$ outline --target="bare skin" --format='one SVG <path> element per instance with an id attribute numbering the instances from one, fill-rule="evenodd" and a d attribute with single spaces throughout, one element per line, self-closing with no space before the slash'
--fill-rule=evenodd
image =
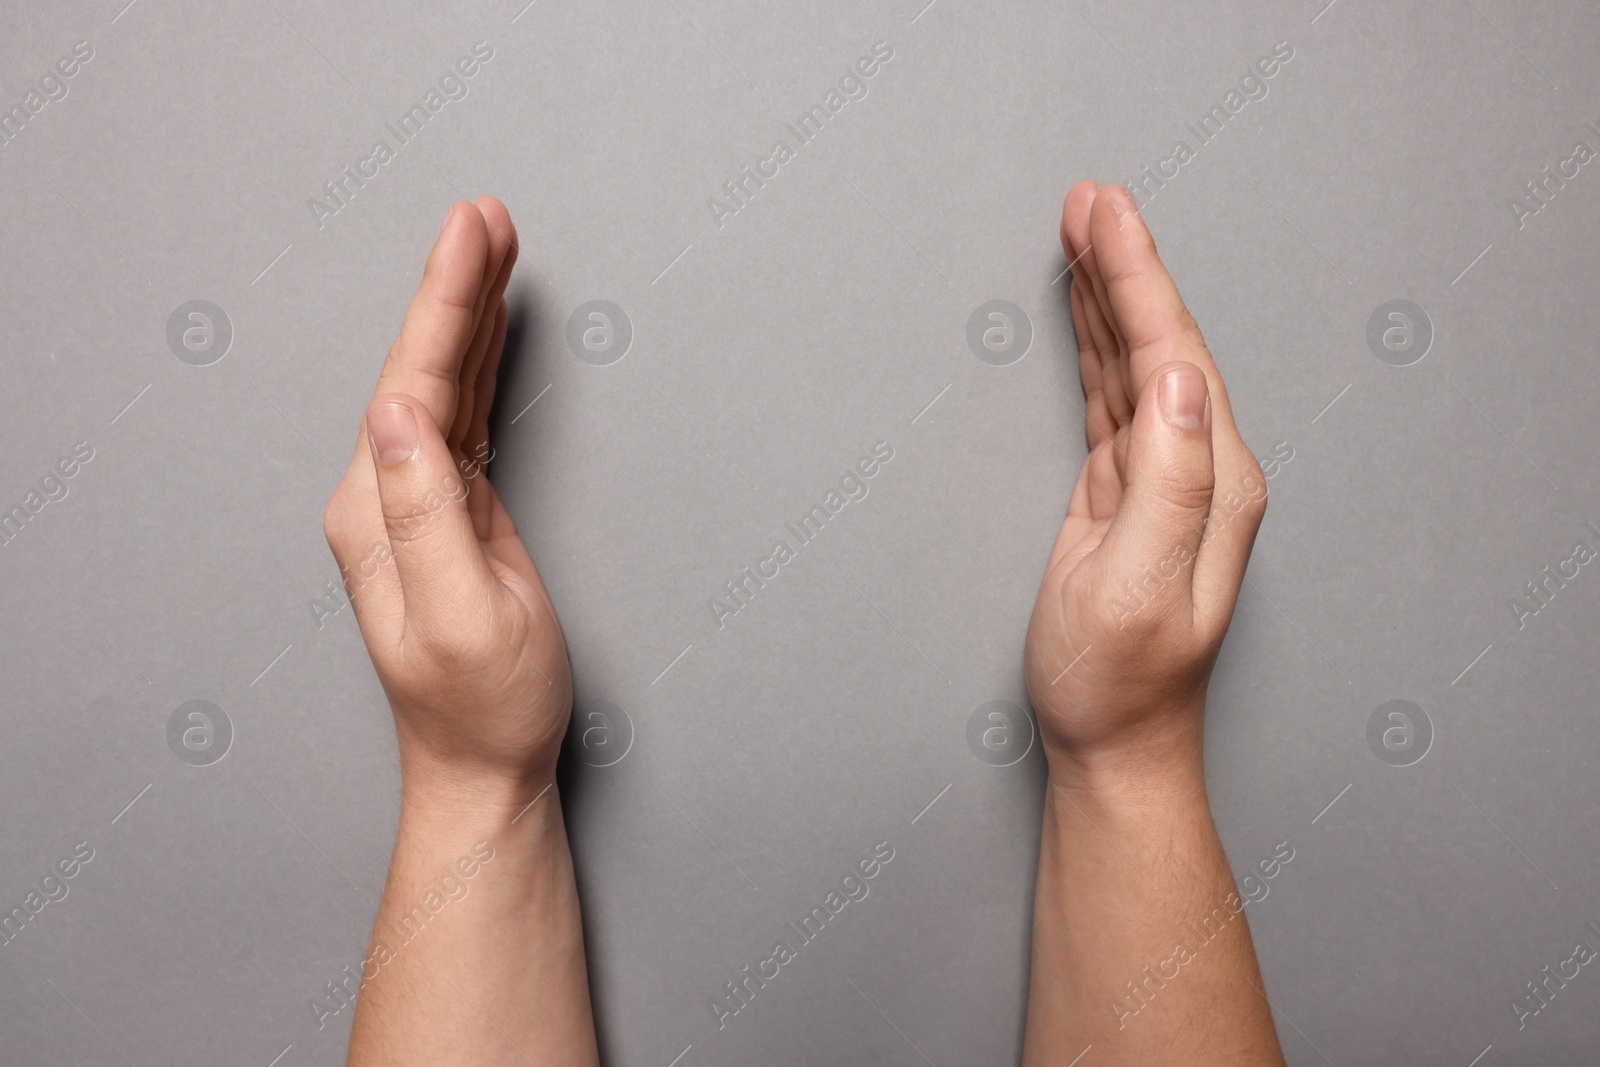
<path id="1" fill-rule="evenodd" d="M 1024 1065 L 1063 1067 L 1082 1054 L 1082 1065 L 1280 1065 L 1284 1063 L 1238 892 L 1209 810 L 1201 755 L 1206 686 L 1234 607 L 1267 496 L 1259 466 L 1237 431 L 1221 376 L 1126 190 L 1084 181 L 1071 190 L 1064 205 L 1061 240 L 1074 271 L 1071 296 L 1091 446 L 1045 572 L 1026 641 L 1025 674 L 1050 770 L 1038 877 Z"/>
<path id="2" fill-rule="evenodd" d="M 402 774 L 402 808 L 394 854 L 362 976 L 348 1062 L 355 1067 L 382 1065 L 598 1064 L 577 895 L 555 779 L 555 764 L 571 711 L 571 679 L 562 631 L 532 562 L 483 467 L 489 457 L 488 421 L 506 329 L 505 288 L 517 254 L 514 227 L 499 200 L 453 204 L 366 412 L 349 468 L 325 511 L 325 533 L 344 574 L 365 642 L 394 713 Z"/>
<path id="3" fill-rule="evenodd" d="M 1205 691 L 1265 506 L 1265 480 L 1234 426 L 1222 380 L 1126 192 L 1083 182 L 1066 199 L 1061 237 L 1075 268 L 1072 295 L 1092 446 L 1050 559 L 1026 640 L 1025 672 L 1050 770 L 1037 896 L 1025 1064 L 1094 1064 L 1277 1065 L 1283 1063 L 1239 898 L 1206 802 L 1201 743 Z M 571 682 L 561 629 L 532 562 L 487 477 L 488 419 L 507 322 L 503 293 L 516 257 L 515 232 L 502 204 L 489 198 L 453 205 L 367 411 L 350 466 L 328 507 L 324 525 L 395 718 L 404 790 L 399 832 L 357 1003 L 349 1064 L 594 1064 L 598 1062 L 571 859 L 554 782 L 557 753 L 570 716 Z"/>

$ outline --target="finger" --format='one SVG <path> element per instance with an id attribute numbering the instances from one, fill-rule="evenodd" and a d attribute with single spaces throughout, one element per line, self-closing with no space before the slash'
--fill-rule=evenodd
<path id="1" fill-rule="evenodd" d="M 401 394 L 386 394 L 373 398 L 366 419 L 383 518 L 403 592 L 406 631 L 443 632 L 459 615 L 463 597 L 471 604 L 481 600 L 492 579 L 467 511 L 465 486 L 443 436 L 420 400 Z"/>
<path id="2" fill-rule="evenodd" d="M 1155 368 L 1172 360 L 1184 360 L 1199 366 L 1206 375 L 1215 423 L 1228 434 L 1237 434 L 1226 390 L 1198 326 L 1160 258 L 1153 239 L 1130 195 L 1120 186 L 1106 186 L 1095 200 L 1091 222 L 1099 271 L 1106 287 L 1115 326 L 1128 349 L 1127 383 L 1130 397 L 1143 395 L 1148 378 Z"/>
<path id="3" fill-rule="evenodd" d="M 1116 424 L 1109 414 L 1102 384 L 1102 374 L 1100 356 L 1085 320 L 1082 292 L 1075 280 L 1069 291 L 1075 333 L 1079 347 L 1080 377 L 1085 397 L 1085 431 L 1090 449 L 1114 432 Z"/>
<path id="4" fill-rule="evenodd" d="M 455 419 L 462 362 L 475 331 L 485 277 L 489 237 L 483 214 L 474 204 L 454 203 L 426 263 L 423 278 L 408 310 L 399 335 L 386 361 L 374 394 L 399 393 L 418 398 L 440 432 L 449 431 Z"/>
<path id="5" fill-rule="evenodd" d="M 1133 414 L 1133 399 L 1127 388 L 1126 361 L 1119 355 L 1121 343 L 1109 325 L 1099 302 L 1092 297 L 1089 283 L 1085 280 L 1084 289 L 1091 294 L 1084 302 L 1084 310 L 1101 359 L 1102 371 L 1102 386 L 1107 398 L 1108 408 L 1116 419 L 1115 427 L 1125 426 L 1131 419 Z"/>
<path id="6" fill-rule="evenodd" d="M 1109 393 L 1116 388 L 1120 364 L 1125 359 L 1126 351 L 1110 306 L 1093 241 L 1092 222 L 1093 205 L 1098 199 L 1102 187 L 1092 180 L 1077 183 L 1069 193 L 1063 208 L 1062 233 L 1073 257 L 1074 277 L 1083 284 L 1087 315 L 1091 328 L 1096 331 L 1097 345 L 1105 371 L 1103 384 Z M 1128 390 L 1123 382 L 1122 394 L 1129 402 L 1123 405 L 1117 397 L 1112 398 L 1111 409 L 1122 418 L 1131 415 L 1131 398 L 1137 394 Z"/>
<path id="7" fill-rule="evenodd" d="M 481 541 L 489 537 L 488 519 L 491 501 L 489 495 L 482 491 L 487 484 L 485 469 L 494 456 L 489 437 L 489 420 L 497 387 L 497 380 L 506 336 L 508 313 L 503 297 L 495 310 L 492 334 L 480 372 L 475 383 L 475 395 L 473 399 L 473 420 L 463 441 L 463 446 L 472 474 L 468 504 L 473 523 Z"/>
<path id="8" fill-rule="evenodd" d="M 496 311 L 510 279 L 518 254 L 516 231 L 504 206 L 495 198 L 485 196 L 474 202 L 484 214 L 490 237 L 490 245 L 487 275 L 492 281 L 483 289 L 484 300 L 480 307 L 475 334 L 464 359 L 460 378 L 456 419 L 447 438 L 453 446 L 460 445 L 471 426 L 476 396 L 476 383 L 493 334 Z"/>
<path id="9" fill-rule="evenodd" d="M 340 570 L 342 584 L 364 635 L 377 647 L 391 647 L 398 639 L 403 621 L 403 597 L 378 502 L 375 479 L 363 420 L 355 458 L 332 494 L 324 515 L 324 533 Z"/>
<path id="10" fill-rule="evenodd" d="M 1110 552 L 1111 574 L 1127 577 L 1133 601 L 1122 610 L 1162 614 L 1191 610 L 1192 566 L 1198 554 L 1212 502 L 1214 475 L 1206 378 L 1193 364 L 1177 362 L 1164 366 L 1150 378 L 1131 427 L 1126 462 L 1126 484 L 1119 509 L 1108 530 L 1103 548 Z"/>

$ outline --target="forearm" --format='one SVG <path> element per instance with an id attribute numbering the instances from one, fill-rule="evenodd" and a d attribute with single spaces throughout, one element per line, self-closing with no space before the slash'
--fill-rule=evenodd
<path id="1" fill-rule="evenodd" d="M 1035 908 L 1031 988 L 1024 1062 L 1029 1067 L 1063 1067 L 1091 1045 L 1085 1064 L 1182 1064 L 1186 1067 L 1283 1064 L 1241 901 L 1208 807 L 1198 738 L 1174 756 L 1092 771 L 1065 760 L 1054 761 L 1046 800 Z"/>
<path id="2" fill-rule="evenodd" d="M 348 1061 L 351 1067 L 468 1064 L 592 1065 L 598 1063 L 587 983 L 579 906 L 557 790 L 550 775 L 545 782 L 515 789 L 441 787 L 407 788 L 392 862 L 363 972 Z"/>

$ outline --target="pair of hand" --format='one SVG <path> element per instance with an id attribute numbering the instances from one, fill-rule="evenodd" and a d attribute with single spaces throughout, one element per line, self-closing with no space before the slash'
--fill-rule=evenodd
<path id="1" fill-rule="evenodd" d="M 1092 781 L 1095 775 L 1198 755 L 1205 686 L 1231 615 L 1265 502 L 1265 481 L 1235 426 L 1220 374 L 1126 190 L 1083 181 L 1066 198 L 1060 236 L 1073 270 L 1071 298 L 1091 445 L 1050 557 L 1026 639 L 1025 676 L 1052 774 L 1059 780 Z M 452 206 L 366 413 L 349 468 L 326 509 L 325 533 L 344 574 L 366 643 L 394 711 L 407 789 L 438 781 L 528 789 L 551 778 L 570 713 L 572 685 L 562 630 L 530 558 L 481 464 L 489 454 L 488 421 L 506 330 L 504 291 L 517 256 L 516 230 L 500 201 L 486 197 Z"/>

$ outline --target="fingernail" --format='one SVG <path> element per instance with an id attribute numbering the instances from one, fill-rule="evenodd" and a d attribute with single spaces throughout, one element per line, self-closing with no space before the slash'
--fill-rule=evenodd
<path id="1" fill-rule="evenodd" d="M 414 416 L 408 407 L 400 403 L 386 402 L 376 406 L 369 411 L 367 421 L 372 447 L 380 462 L 388 467 L 408 460 L 416 453 L 418 440 L 417 427 Z"/>
<path id="2" fill-rule="evenodd" d="M 1167 371 L 1163 376 L 1158 390 L 1161 413 L 1171 425 L 1186 431 L 1193 431 L 1204 427 L 1209 401 L 1206 379 L 1202 371 L 1195 365 L 1187 363 Z"/>
<path id="3" fill-rule="evenodd" d="M 442 236 L 449 224 L 456 210 L 456 204 L 452 202 L 441 225 L 440 235 Z"/>

